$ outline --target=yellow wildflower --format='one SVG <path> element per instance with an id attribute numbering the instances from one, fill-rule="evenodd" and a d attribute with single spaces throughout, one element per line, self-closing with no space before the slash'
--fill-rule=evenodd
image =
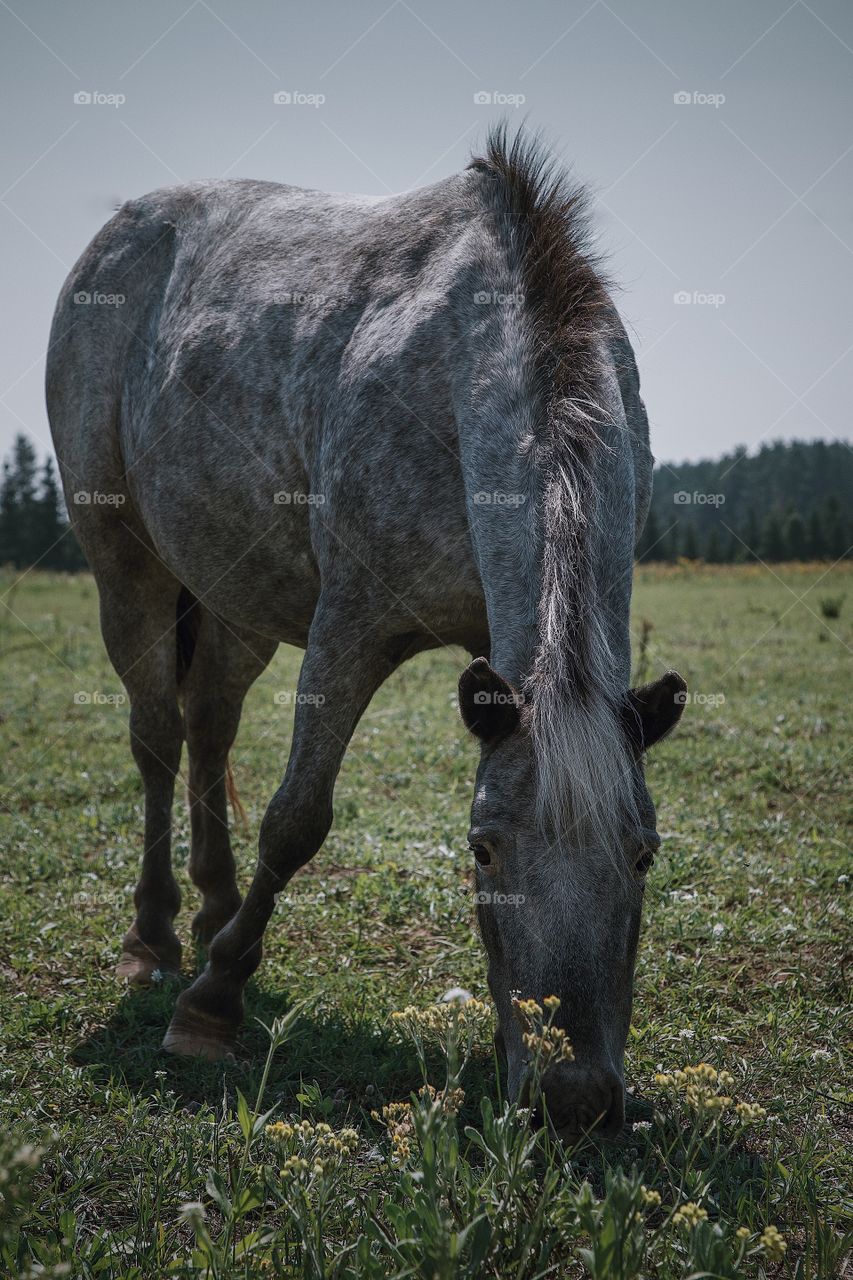
<path id="1" fill-rule="evenodd" d="M 286 1140 L 292 1137 L 294 1131 L 291 1125 L 280 1121 L 266 1125 L 265 1132 L 269 1137 L 278 1140 Z"/>
<path id="2" fill-rule="evenodd" d="M 484 1038 L 484 1033 L 491 1028 L 492 1017 L 490 1008 L 485 1003 L 472 998 L 462 1003 L 452 1002 L 437 1004 L 420 1009 L 412 1005 L 391 1014 L 392 1020 L 401 1031 L 416 1042 L 429 1041 L 437 1043 L 447 1054 L 451 1040 L 467 1043 L 469 1053 L 477 1038 Z"/>
<path id="3" fill-rule="evenodd" d="M 649 1189 L 642 1185 L 640 1189 L 644 1205 L 648 1208 L 655 1208 L 660 1206 L 661 1202 L 661 1194 L 655 1190 Z"/>
<path id="4" fill-rule="evenodd" d="M 699 1113 L 714 1115 L 719 1114 L 732 1104 L 732 1097 L 717 1091 L 721 1089 L 730 1088 L 734 1085 L 734 1079 L 728 1071 L 718 1071 L 707 1063 L 701 1063 L 694 1066 L 688 1066 L 672 1073 L 655 1075 L 655 1081 L 660 1087 L 683 1095 L 688 1106 Z"/>
<path id="5" fill-rule="evenodd" d="M 690 1229 L 694 1229 L 701 1222 L 707 1219 L 708 1215 L 706 1210 L 694 1202 L 687 1202 L 676 1210 L 672 1219 L 674 1225 L 683 1225 Z"/>
<path id="6" fill-rule="evenodd" d="M 758 1104 L 747 1102 L 741 1102 L 736 1105 L 735 1110 L 737 1115 L 744 1124 L 756 1122 L 765 1118 L 767 1114 L 766 1110 Z"/>
<path id="7" fill-rule="evenodd" d="M 545 997 L 544 1004 L 551 1011 L 548 1020 L 544 1021 L 544 1010 L 536 1000 L 514 998 L 512 1004 L 517 1019 L 522 1025 L 522 1041 L 532 1056 L 539 1071 L 543 1074 L 551 1066 L 560 1062 L 573 1060 L 574 1056 L 571 1044 L 564 1029 L 553 1025 L 553 1017 L 560 1004 L 559 998 L 555 996 Z"/>
<path id="8" fill-rule="evenodd" d="M 780 1261 L 787 1249 L 787 1243 L 782 1235 L 773 1224 L 766 1226 L 759 1240 L 759 1244 L 763 1249 L 771 1261 Z"/>

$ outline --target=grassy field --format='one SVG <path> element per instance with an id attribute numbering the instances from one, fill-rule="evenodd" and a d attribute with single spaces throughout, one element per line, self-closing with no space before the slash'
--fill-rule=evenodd
<path id="1" fill-rule="evenodd" d="M 636 658 L 646 679 L 673 665 L 688 679 L 692 698 L 677 734 L 654 752 L 647 767 L 665 846 L 650 877 L 628 1056 L 631 1122 L 621 1138 L 566 1151 L 534 1137 L 500 1099 L 486 1017 L 449 1019 L 450 1088 L 435 1101 L 421 1089 L 423 1070 L 437 1090 L 447 1085 L 448 1055 L 414 1024 L 409 1035 L 389 1015 L 409 1004 L 425 1009 L 454 984 L 487 1001 L 483 956 L 474 932 L 466 825 L 477 752 L 458 721 L 453 692 L 465 655 L 447 650 L 415 659 L 379 692 L 357 732 L 337 786 L 335 828 L 320 855 L 292 881 L 267 936 L 265 961 L 249 991 L 249 1014 L 237 1063 L 209 1065 L 169 1059 L 158 1051 L 178 985 L 129 994 L 112 976 L 120 939 L 131 918 L 141 834 L 141 786 L 127 746 L 127 707 L 100 640 L 93 582 L 31 573 L 7 592 L 0 620 L 3 804 L 0 855 L 0 1127 L 0 1275 L 175 1276 L 694 1276 L 841 1276 L 850 1239 L 850 959 L 850 658 L 853 641 L 853 577 L 849 566 L 716 569 L 685 565 L 640 570 L 635 595 Z M 291 711 L 275 694 L 294 689 L 301 655 L 283 648 L 249 696 L 235 754 L 235 777 L 250 820 L 235 836 L 242 884 L 249 882 L 259 819 L 286 763 Z M 188 818 L 180 798 L 175 838 L 187 980 L 196 962 L 187 933 L 197 897 L 187 875 Z M 729 1074 L 687 1094 L 655 1077 L 702 1061 Z M 304 1121 L 306 1128 L 268 1132 L 254 1114 L 274 1107 L 270 1121 Z M 469 1035 L 472 1053 L 460 1077 L 465 1101 L 450 1100 Z M 747 1124 L 736 1102 L 758 1103 L 768 1114 Z M 381 1118 L 382 1107 L 417 1094 L 412 1107 Z M 821 602 L 844 596 L 839 618 L 823 617 Z M 271 1052 L 267 1027 L 291 1009 Z"/>

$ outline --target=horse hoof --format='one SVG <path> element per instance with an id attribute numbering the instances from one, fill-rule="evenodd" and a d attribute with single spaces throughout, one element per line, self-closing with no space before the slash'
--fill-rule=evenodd
<path id="1" fill-rule="evenodd" d="M 236 1035 L 231 1024 L 195 1009 L 182 1010 L 177 1007 L 161 1047 L 167 1052 L 183 1057 L 201 1057 L 209 1061 L 234 1060 L 235 1054 Z"/>
<path id="2" fill-rule="evenodd" d="M 158 981 L 161 976 L 180 974 L 182 948 L 176 936 L 173 941 L 157 946 L 149 946 L 139 938 L 133 928 L 124 939 L 122 952 L 116 968 L 116 976 L 134 986 L 148 986 Z"/>

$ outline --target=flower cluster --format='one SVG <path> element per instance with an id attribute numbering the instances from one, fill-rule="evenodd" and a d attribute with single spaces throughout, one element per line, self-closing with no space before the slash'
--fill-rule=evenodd
<path id="1" fill-rule="evenodd" d="M 756 1103 L 744 1102 L 738 1102 L 735 1107 L 735 1112 L 742 1123 L 746 1124 L 756 1122 L 765 1118 L 767 1114 L 766 1109 Z"/>
<path id="2" fill-rule="evenodd" d="M 646 1188 L 643 1184 L 640 1189 L 641 1196 L 643 1204 L 647 1209 L 657 1208 L 661 1205 L 662 1199 L 660 1193 L 655 1190 Z"/>
<path id="3" fill-rule="evenodd" d="M 553 995 L 544 998 L 541 1006 L 536 1000 L 513 998 L 512 1004 L 515 1015 L 522 1027 L 522 1040 L 534 1059 L 538 1071 L 543 1074 L 552 1066 L 560 1062 L 573 1060 L 574 1052 L 564 1029 L 554 1026 L 553 1020 L 560 1003 L 559 997 Z"/>
<path id="4" fill-rule="evenodd" d="M 701 1063 L 695 1066 L 689 1066 L 670 1074 L 660 1074 L 655 1077 L 656 1083 L 664 1088 L 683 1095 L 688 1105 L 694 1110 L 703 1114 L 719 1114 L 732 1104 L 732 1098 L 718 1090 L 734 1087 L 734 1079 L 730 1073 L 725 1071 L 718 1071 L 707 1063 Z"/>
<path id="5" fill-rule="evenodd" d="M 343 1129 L 337 1133 L 326 1123 L 313 1124 L 307 1120 L 289 1122 L 277 1121 L 266 1126 L 266 1136 L 291 1151 L 280 1170 L 280 1176 L 286 1179 L 301 1175 L 321 1177 L 334 1171 L 348 1158 L 354 1154 L 358 1144 L 358 1135 L 356 1130 L 349 1128 Z"/>
<path id="6" fill-rule="evenodd" d="M 787 1249 L 787 1243 L 782 1235 L 773 1224 L 766 1226 L 759 1240 L 759 1244 L 765 1252 L 771 1261 L 780 1261 Z"/>
<path id="7" fill-rule="evenodd" d="M 472 998 L 461 1003 L 453 1002 L 434 1004 L 422 1009 L 409 1005 L 404 1010 L 391 1013 L 392 1020 L 399 1029 L 413 1038 L 437 1043 L 446 1051 L 449 1038 L 455 1034 L 459 1037 L 473 1040 L 478 1034 L 491 1026 L 491 1010 L 485 1003 Z"/>
<path id="8" fill-rule="evenodd" d="M 716 1118 L 732 1107 L 733 1099 L 725 1090 L 731 1090 L 735 1083 L 734 1078 L 728 1071 L 716 1069 L 706 1062 L 667 1074 L 655 1075 L 656 1084 L 673 1093 L 682 1095 L 687 1105 L 701 1117 Z M 765 1119 L 767 1111 L 757 1103 L 741 1101 L 734 1104 L 733 1113 L 743 1126 Z"/>
<path id="9" fill-rule="evenodd" d="M 674 1226 L 682 1225 L 691 1230 L 709 1217 L 706 1210 L 695 1202 L 686 1202 L 677 1209 L 671 1218 Z"/>
<path id="10" fill-rule="evenodd" d="M 381 1113 L 376 1111 L 371 1112 L 373 1119 L 384 1124 L 392 1142 L 392 1157 L 395 1163 L 402 1165 L 411 1154 L 412 1140 L 415 1136 L 415 1123 L 412 1102 L 395 1102 L 383 1106 Z M 419 1091 L 419 1097 L 427 1101 L 429 1105 L 437 1107 L 446 1115 L 457 1115 L 464 1099 L 464 1090 L 458 1087 L 437 1092 L 431 1085 L 426 1084 Z"/>

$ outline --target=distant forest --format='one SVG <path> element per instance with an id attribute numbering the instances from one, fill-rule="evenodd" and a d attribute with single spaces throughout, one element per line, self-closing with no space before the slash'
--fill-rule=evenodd
<path id="1" fill-rule="evenodd" d="M 713 564 L 751 561 L 834 560 L 852 555 L 853 451 L 842 443 L 796 442 L 766 444 L 752 457 L 742 448 L 716 461 L 656 466 L 651 510 L 638 551 L 640 561 L 702 560 Z M 23 435 L 18 435 L 4 464 L 0 486 L 0 564 L 22 569 L 33 567 L 72 572 L 86 568 L 86 561 L 71 531 L 53 459 L 40 463 L 34 445 Z"/>
<path id="2" fill-rule="evenodd" d="M 652 505 L 637 554 L 640 561 L 688 559 L 717 563 L 745 562 L 758 559 L 768 562 L 839 559 L 850 556 L 853 539 L 853 450 L 841 442 L 798 442 L 766 444 L 752 457 L 742 447 L 718 460 L 678 464 L 659 464 L 655 469 Z"/>

